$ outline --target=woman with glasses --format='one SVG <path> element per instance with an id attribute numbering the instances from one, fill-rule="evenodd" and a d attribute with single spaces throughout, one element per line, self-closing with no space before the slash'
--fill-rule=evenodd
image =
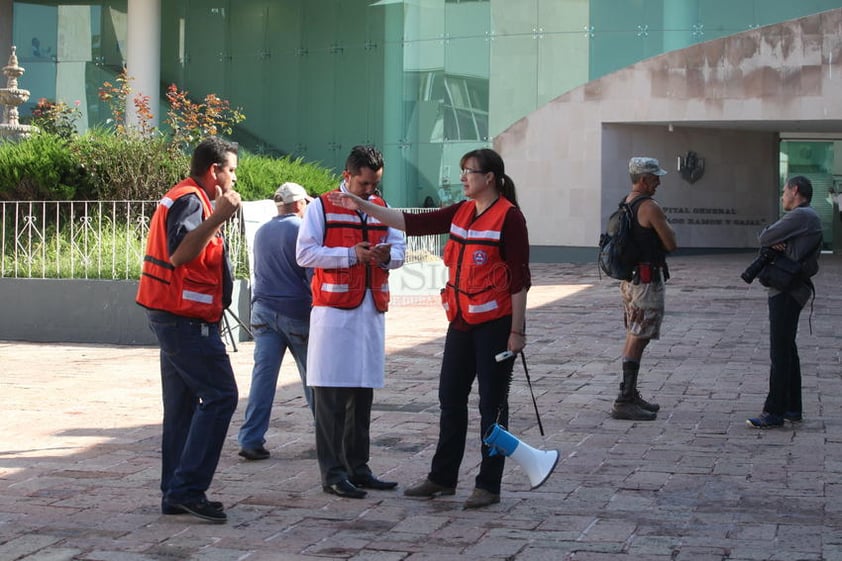
<path id="1" fill-rule="evenodd" d="M 478 379 L 481 438 L 494 423 L 508 426 L 508 391 L 515 356 L 499 362 L 494 357 L 503 351 L 521 352 L 526 344 L 525 321 L 526 295 L 531 283 L 528 236 L 525 218 L 518 207 L 514 183 L 506 174 L 502 158 L 490 148 L 467 152 L 461 159 L 461 182 L 466 200 L 429 213 L 413 214 L 375 205 L 347 193 L 331 195 L 335 203 L 367 213 L 388 225 L 414 235 L 450 234 L 442 256 L 449 271 L 448 285 L 442 290 L 442 301 L 449 321 L 440 376 L 439 397 L 441 412 L 438 444 L 428 477 L 405 490 L 404 494 L 413 497 L 431 497 L 455 494 L 459 469 L 464 454 L 468 422 L 468 399 L 474 378 Z M 483 443 L 481 463 L 473 491 L 464 504 L 465 509 L 484 507 L 500 502 L 500 489 L 505 460 L 503 455 L 490 455 L 490 448 Z"/>

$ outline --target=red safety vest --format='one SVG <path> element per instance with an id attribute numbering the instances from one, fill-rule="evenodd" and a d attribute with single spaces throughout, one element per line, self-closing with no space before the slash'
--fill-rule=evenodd
<path id="1" fill-rule="evenodd" d="M 448 320 L 453 321 L 460 313 L 466 324 L 480 324 L 512 314 L 509 269 L 501 255 L 501 235 L 504 222 L 512 203 L 502 196 L 479 216 L 475 217 L 476 202 L 471 200 L 462 204 L 454 216 L 450 230 L 450 236 L 444 250 L 444 262 L 449 272 L 449 280 L 442 292 L 442 301 Z"/>
<path id="2" fill-rule="evenodd" d="M 381 312 L 387 311 L 390 298 L 388 280 L 389 272 L 376 265 L 358 263 L 348 268 L 316 268 L 311 283 L 314 306 L 326 306 L 345 309 L 352 309 L 358 307 L 364 299 L 366 289 L 371 290 L 376 309 Z M 372 245 L 388 242 L 388 227 L 369 215 L 364 219 L 358 212 L 333 204 L 323 194 L 320 198 L 324 215 L 325 231 L 323 243 L 324 247 L 352 247 L 363 241 L 369 241 Z M 371 196 L 368 201 L 385 207 L 386 203 L 381 197 Z"/>
<path id="3" fill-rule="evenodd" d="M 190 194 L 197 195 L 202 203 L 204 221 L 212 214 L 211 204 L 204 190 L 192 179 L 188 178 L 176 185 L 160 200 L 151 222 L 136 301 L 140 305 L 150 309 L 165 311 L 176 315 L 200 319 L 212 323 L 220 321 L 223 311 L 223 290 L 224 240 L 219 233 L 212 238 L 197 258 L 186 264 L 176 267 L 171 263 L 167 240 L 167 218 L 170 208 L 177 199 Z"/>

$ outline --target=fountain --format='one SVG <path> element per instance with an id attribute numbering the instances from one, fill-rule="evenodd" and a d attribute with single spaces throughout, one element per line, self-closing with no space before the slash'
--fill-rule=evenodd
<path id="1" fill-rule="evenodd" d="M 5 139 L 17 140 L 27 137 L 36 129 L 32 126 L 19 124 L 19 118 L 18 107 L 29 99 L 30 91 L 18 88 L 18 78 L 26 71 L 19 66 L 16 54 L 16 46 L 11 46 L 11 54 L 7 66 L 3 67 L 3 72 L 7 77 L 7 84 L 5 88 L 0 88 L 0 102 L 5 108 L 3 115 L 3 120 L 0 124 L 0 141 Z"/>

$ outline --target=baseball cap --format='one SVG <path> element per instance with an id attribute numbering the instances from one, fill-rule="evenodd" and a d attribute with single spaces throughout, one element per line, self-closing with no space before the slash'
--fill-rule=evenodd
<path id="1" fill-rule="evenodd" d="M 660 167 L 658 159 L 647 157 L 632 157 L 629 161 L 629 173 L 638 175 L 643 174 L 650 174 L 660 176 L 666 175 L 668 172 Z"/>
<path id="2" fill-rule="evenodd" d="M 296 183 L 290 182 L 286 182 L 277 189 L 274 195 L 274 201 L 278 204 L 288 204 L 305 199 L 308 203 L 313 200 L 302 186 Z"/>

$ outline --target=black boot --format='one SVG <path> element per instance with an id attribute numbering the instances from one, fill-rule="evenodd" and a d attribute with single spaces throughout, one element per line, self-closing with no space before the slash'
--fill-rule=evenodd
<path id="1" fill-rule="evenodd" d="M 634 402 L 641 408 L 647 411 L 657 413 L 660 409 L 659 403 L 649 402 L 643 399 L 637 387 L 637 382 L 639 370 L 639 362 L 627 361 L 623 363 L 624 379 L 625 380 L 627 371 L 633 376 L 634 386 Z M 623 391 L 624 381 L 620 383 L 620 388 L 621 394 Z"/>
<path id="2" fill-rule="evenodd" d="M 656 416 L 655 412 L 642 407 L 638 400 L 640 398 L 636 388 L 639 364 L 632 362 L 625 362 L 623 365 L 623 380 L 620 384 L 620 392 L 613 406 L 612 413 L 612 417 L 616 419 L 631 420 L 655 420 Z"/>

